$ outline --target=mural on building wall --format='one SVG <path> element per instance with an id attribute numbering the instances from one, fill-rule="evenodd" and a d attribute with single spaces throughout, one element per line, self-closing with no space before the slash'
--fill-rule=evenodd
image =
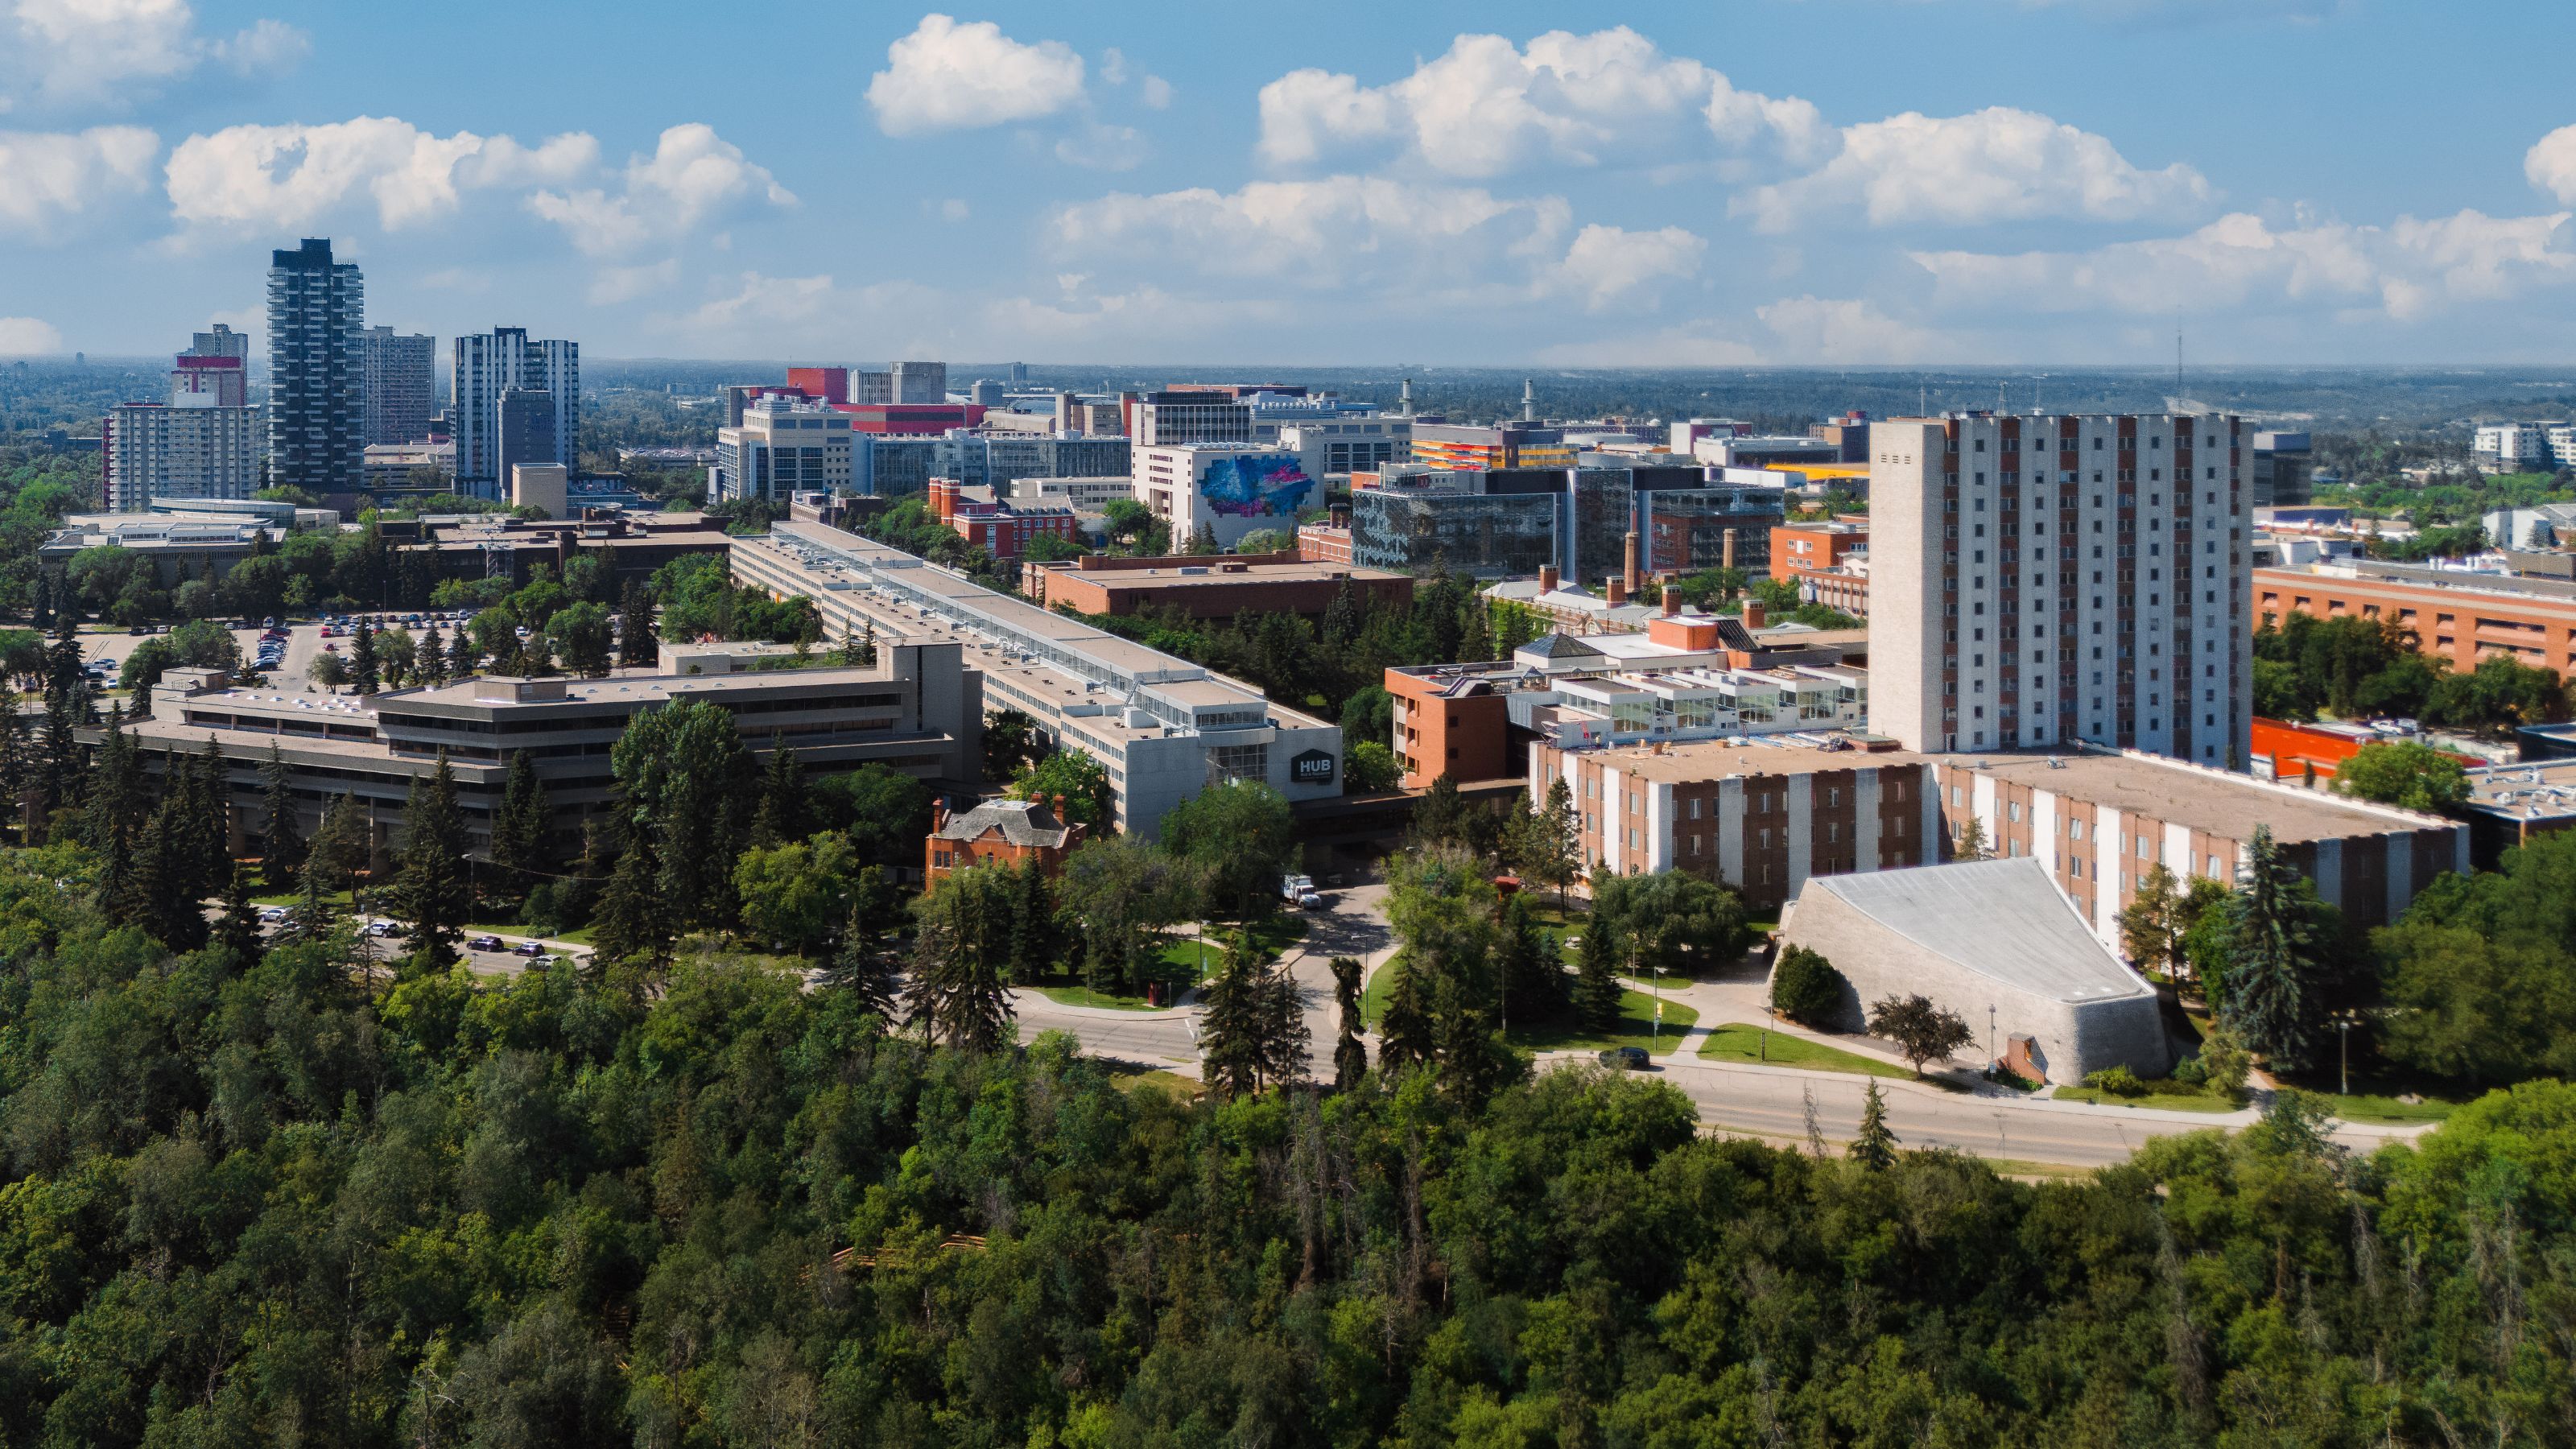
<path id="1" fill-rule="evenodd" d="M 1203 466 L 1199 482 L 1200 494 L 1217 515 L 1250 518 L 1294 517 L 1314 492 L 1316 486 L 1295 457 L 1239 456 L 1209 460 Z"/>

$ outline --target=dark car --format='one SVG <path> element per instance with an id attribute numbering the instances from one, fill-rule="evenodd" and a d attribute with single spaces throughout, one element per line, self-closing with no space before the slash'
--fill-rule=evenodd
<path id="1" fill-rule="evenodd" d="M 526 940 L 518 943 L 510 948 L 510 953 L 517 956 L 536 957 L 545 954 L 545 947 L 542 942 L 535 940 Z"/>
<path id="2" fill-rule="evenodd" d="M 481 935 L 469 939 L 464 943 L 469 950 L 496 952 L 503 950 L 503 944 L 497 936 Z"/>
<path id="3" fill-rule="evenodd" d="M 1624 1046 L 1602 1050 L 1597 1057 L 1602 1066 L 1618 1070 L 1635 1071 L 1647 1070 L 1650 1065 L 1649 1053 L 1644 1049 L 1632 1046 Z"/>

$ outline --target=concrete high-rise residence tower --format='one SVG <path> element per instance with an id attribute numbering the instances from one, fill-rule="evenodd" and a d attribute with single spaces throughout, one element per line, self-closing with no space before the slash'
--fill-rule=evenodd
<path id="1" fill-rule="evenodd" d="M 2069 746 L 2079 741 L 2158 754 L 2225 769 L 2245 768 L 2251 726 L 2249 439 L 2235 417 L 2215 415 L 2025 416 L 1971 413 L 1873 423 L 1871 438 L 1871 727 L 1923 752 Z"/>
<path id="2" fill-rule="evenodd" d="M 357 487 L 363 478 L 364 382 L 361 336 L 365 325 L 362 271 L 354 264 L 335 262 L 329 239 L 305 239 L 297 250 L 275 250 L 268 278 L 267 316 L 270 389 L 267 403 L 271 485 L 298 487 L 318 495 Z"/>

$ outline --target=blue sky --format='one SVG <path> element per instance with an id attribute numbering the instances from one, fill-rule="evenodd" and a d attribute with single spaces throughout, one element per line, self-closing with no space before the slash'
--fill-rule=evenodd
<path id="1" fill-rule="evenodd" d="M 434 7 L 265 0 L 0 0 L 0 352 L 167 352 L 212 317 L 255 328 L 267 249 L 323 234 L 367 268 L 370 320 L 443 337 L 504 322 L 581 340 L 593 356 L 1189 362 L 1679 365 L 2158 362 L 2179 319 L 2197 360 L 2331 364 L 2566 360 L 2576 355 L 2576 103 L 2538 62 L 2576 42 L 2576 7 L 2377 0 L 1709 0 L 1688 4 L 992 4 L 949 12 L 870 2 L 763 8 L 632 0 L 614 6 L 456 0 Z"/>

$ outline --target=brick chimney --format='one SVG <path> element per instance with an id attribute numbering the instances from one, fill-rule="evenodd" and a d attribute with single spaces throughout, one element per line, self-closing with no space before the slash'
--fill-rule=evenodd
<path id="1" fill-rule="evenodd" d="M 1727 526 L 1722 533 L 1722 543 L 1721 566 L 1732 570 L 1736 565 L 1737 528 Z"/>
<path id="2" fill-rule="evenodd" d="M 1759 599 L 1747 598 L 1742 605 L 1742 622 L 1747 631 L 1757 631 L 1763 629 L 1767 622 L 1767 612 L 1765 604 Z"/>
<path id="3" fill-rule="evenodd" d="M 1606 588 L 1607 603 L 1614 608 L 1625 605 L 1627 597 L 1627 590 L 1625 580 L 1619 576 L 1614 576 L 1607 581 Z"/>
<path id="4" fill-rule="evenodd" d="M 1538 583 L 1541 594 L 1555 591 L 1560 583 L 1558 569 L 1553 565 L 1541 565 L 1538 571 Z"/>
<path id="5" fill-rule="evenodd" d="M 931 831 L 934 835 L 943 828 L 950 816 L 946 796 L 941 796 L 934 800 Z"/>
<path id="6" fill-rule="evenodd" d="M 1633 596 L 1640 593 L 1642 582 L 1641 553 L 1641 535 L 1633 528 L 1625 536 L 1624 569 L 1623 580 L 1626 593 Z"/>
<path id="7" fill-rule="evenodd" d="M 1660 589 L 1662 612 L 1665 617 L 1674 617 L 1679 613 L 1680 600 L 1677 589 L 1671 583 L 1667 583 Z"/>

